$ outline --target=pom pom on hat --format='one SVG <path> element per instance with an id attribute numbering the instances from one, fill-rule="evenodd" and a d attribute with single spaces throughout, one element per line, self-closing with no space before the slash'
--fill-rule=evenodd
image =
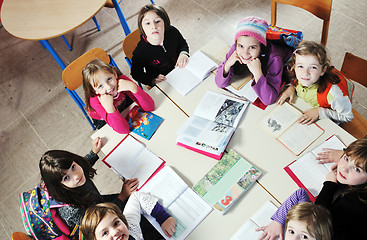
<path id="1" fill-rule="evenodd" d="M 245 35 L 247 35 L 253 37 L 266 46 L 266 34 L 268 26 L 268 23 L 264 20 L 260 18 L 251 16 L 252 17 L 247 17 L 241 20 L 237 26 L 236 28 L 235 41 L 236 41 L 238 37 Z"/>

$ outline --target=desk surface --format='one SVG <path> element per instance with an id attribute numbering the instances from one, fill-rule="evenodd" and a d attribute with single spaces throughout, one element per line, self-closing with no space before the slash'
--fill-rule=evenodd
<path id="1" fill-rule="evenodd" d="M 76 28 L 84 23 L 94 16 L 105 4 L 106 0 L 81 0 L 77 1 L 71 0 L 64 0 L 60 1 L 52 0 L 4 0 L 1 11 L 1 18 L 4 28 L 12 35 L 19 38 L 29 40 L 43 40 L 53 38 L 64 34 Z"/>

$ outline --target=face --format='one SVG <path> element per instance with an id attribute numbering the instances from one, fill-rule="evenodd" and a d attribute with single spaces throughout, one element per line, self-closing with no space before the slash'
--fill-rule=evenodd
<path id="1" fill-rule="evenodd" d="M 98 80 L 99 81 L 96 87 L 93 87 L 97 95 L 104 95 L 106 94 L 114 96 L 116 96 L 118 92 L 118 87 L 117 74 L 114 72 L 113 74 L 103 70 L 100 70 L 96 75 L 96 77 Z M 93 85 L 95 84 L 91 83 L 92 86 L 95 86 Z"/>
<path id="2" fill-rule="evenodd" d="M 73 162 L 70 168 L 64 172 L 65 174 L 62 178 L 62 179 L 61 183 L 67 187 L 71 188 L 75 188 L 83 185 L 86 181 L 82 167 L 75 162 Z"/>
<path id="3" fill-rule="evenodd" d="M 238 55 L 239 55 L 241 59 L 243 64 L 247 64 L 248 63 L 252 60 L 258 57 L 260 54 L 261 49 L 259 41 L 253 37 L 249 36 L 241 36 L 237 38 L 236 51 Z"/>
<path id="4" fill-rule="evenodd" d="M 361 166 L 355 166 L 353 158 L 349 157 L 344 154 L 339 161 L 338 165 L 337 166 L 337 179 L 339 183 L 350 185 L 358 185 L 363 184 L 367 182 L 367 174 L 363 169 Z"/>
<path id="5" fill-rule="evenodd" d="M 111 213 L 107 213 L 103 219 L 101 221 L 96 228 L 95 233 L 96 239 L 99 240 L 127 240 L 129 237 L 129 232 L 126 226 L 121 219 L 116 216 L 116 215 Z"/>
<path id="6" fill-rule="evenodd" d="M 316 240 L 316 238 L 312 237 L 308 232 L 306 226 L 307 225 L 303 222 L 292 220 L 291 219 L 288 223 L 285 234 L 285 240 L 299 240 L 303 239 Z"/>
<path id="7" fill-rule="evenodd" d="M 148 11 L 145 15 L 142 20 L 142 27 L 146 36 L 148 41 L 151 42 L 159 42 L 159 43 L 163 42 L 164 36 L 165 27 L 164 26 L 164 22 L 162 18 L 157 15 L 154 11 Z"/>
<path id="8" fill-rule="evenodd" d="M 313 55 L 302 55 L 296 54 L 295 69 L 295 73 L 298 80 L 302 85 L 302 86 L 309 87 L 313 84 L 317 82 L 321 75 L 322 77 L 325 72 L 326 68 L 323 68 L 320 64 L 317 58 Z"/>

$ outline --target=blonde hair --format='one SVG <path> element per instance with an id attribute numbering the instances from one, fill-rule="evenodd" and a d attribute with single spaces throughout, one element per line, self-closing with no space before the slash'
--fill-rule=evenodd
<path id="1" fill-rule="evenodd" d="M 101 71 L 104 71 L 113 74 L 121 75 L 121 73 L 117 67 L 111 66 L 107 64 L 103 61 L 99 59 L 95 59 L 91 61 L 90 61 L 84 68 L 82 72 L 83 78 L 83 86 L 85 97 L 86 106 L 86 110 L 93 110 L 93 109 L 90 104 L 90 98 L 95 97 L 96 95 L 94 88 L 95 87 L 99 84 L 99 80 L 97 77 L 97 73 Z"/>
<path id="2" fill-rule="evenodd" d="M 112 203 L 106 202 L 107 203 L 102 203 L 95 205 L 92 206 L 87 209 L 83 218 L 81 228 L 84 238 L 88 240 L 94 240 L 96 239 L 95 232 L 97 227 L 104 217 L 109 213 L 114 215 L 121 219 L 122 221 L 126 226 L 128 229 L 128 223 L 125 217 L 118 206 Z"/>
<path id="3" fill-rule="evenodd" d="M 329 211 L 325 207 L 307 202 L 303 202 L 295 205 L 291 208 L 287 214 L 286 218 L 286 222 L 285 226 L 287 227 L 290 220 L 297 221 L 305 222 L 308 233 L 317 240 L 332 240 L 332 224 L 331 217 Z"/>

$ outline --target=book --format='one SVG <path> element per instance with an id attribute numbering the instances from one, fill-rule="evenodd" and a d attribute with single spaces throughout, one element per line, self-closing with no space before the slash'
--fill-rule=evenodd
<path id="1" fill-rule="evenodd" d="M 219 160 L 221 157 L 244 113 L 249 103 L 248 101 L 242 100 L 211 91 L 208 91 L 201 100 L 195 110 L 193 115 L 184 123 L 177 132 L 178 136 L 176 140 L 177 145 L 181 146 Z"/>
<path id="2" fill-rule="evenodd" d="M 258 98 L 258 97 L 251 85 L 252 83 L 253 76 L 251 74 L 246 76 L 241 76 L 235 75 L 232 77 L 230 85 L 224 88 L 224 89 L 241 98 L 244 98 L 248 100 L 252 103 L 254 103 Z"/>
<path id="3" fill-rule="evenodd" d="M 232 235 L 231 240 L 244 240 L 242 239 L 251 240 L 258 240 L 260 236 L 263 232 L 261 231 L 256 231 L 256 229 L 260 227 L 269 225 L 271 222 L 271 216 L 277 211 L 277 207 L 271 202 L 267 201 L 257 212 L 238 229 L 234 235 Z"/>
<path id="4" fill-rule="evenodd" d="M 183 96 L 185 96 L 193 89 L 198 85 L 206 78 L 210 75 L 211 71 L 212 71 L 218 67 L 218 65 L 208 57 L 200 51 L 196 51 L 189 59 L 189 63 L 183 68 L 175 67 L 171 72 L 166 75 L 166 81 L 177 91 Z"/>
<path id="5" fill-rule="evenodd" d="M 216 163 L 212 169 L 193 187 L 193 190 L 201 196 L 211 205 L 222 214 L 225 214 L 230 207 L 242 196 L 261 175 L 261 172 L 251 164 L 239 155 L 234 150 L 230 150 L 229 152 L 224 154 L 220 161 Z"/>
<path id="6" fill-rule="evenodd" d="M 151 112 L 146 112 L 137 106 L 135 106 L 130 110 L 129 115 L 128 122 L 130 126 L 131 131 L 144 138 L 148 140 L 150 140 L 152 136 L 156 131 L 163 121 L 163 118 Z"/>
<path id="7" fill-rule="evenodd" d="M 126 135 L 118 145 L 102 160 L 106 165 L 114 170 L 123 180 L 127 179 L 138 178 L 139 180 L 139 189 L 145 184 L 162 165 L 164 165 L 164 161 L 148 149 L 140 142 L 136 139 L 130 135 Z"/>
<path id="8" fill-rule="evenodd" d="M 150 193 L 158 198 L 160 203 L 171 216 L 175 218 L 177 222 L 175 234 L 170 238 L 165 235 L 157 221 L 149 215 L 144 215 L 148 220 L 161 234 L 165 239 L 169 239 L 179 240 L 184 239 L 208 216 L 212 210 L 211 206 L 191 189 L 177 174 L 170 166 L 164 166 L 140 191 Z"/>
<path id="9" fill-rule="evenodd" d="M 293 106 L 286 102 L 282 105 L 278 106 L 263 119 L 259 123 L 260 126 L 273 137 L 275 138 L 294 154 L 298 156 L 300 154 L 310 145 L 325 132 L 320 126 L 315 123 L 309 125 L 303 124 L 298 123 L 298 119 L 302 116 L 302 112 Z"/>
<path id="10" fill-rule="evenodd" d="M 323 182 L 325 181 L 325 176 L 331 171 L 331 167 L 335 164 L 331 163 L 319 164 L 317 159 L 316 161 L 317 154 L 323 151 L 322 148 L 328 148 L 332 149 L 341 150 L 346 147 L 344 143 L 335 135 L 333 135 L 323 143 L 298 159 L 287 165 L 284 169 L 297 184 L 299 187 L 304 188 L 308 191 L 311 200 L 313 203 L 320 192 L 323 186 Z"/>

